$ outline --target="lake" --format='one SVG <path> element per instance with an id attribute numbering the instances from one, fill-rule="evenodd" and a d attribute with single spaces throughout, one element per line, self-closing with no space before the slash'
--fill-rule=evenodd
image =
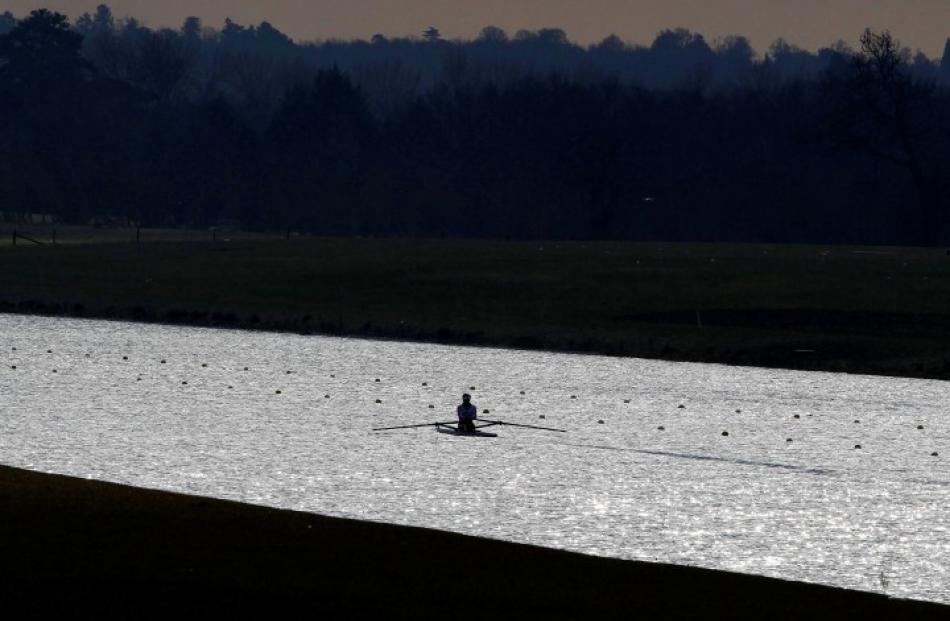
<path id="1" fill-rule="evenodd" d="M 438 345 L 21 316 L 0 314 L 0 462 L 13 466 L 337 516 L 435 528 L 606 556 L 718 568 L 950 603 L 950 383 L 945 382 Z M 499 438 L 467 438 L 435 433 L 431 428 L 373 433 L 371 427 L 451 420 L 463 391 L 491 419 L 564 428 L 567 434 L 498 426 Z"/>

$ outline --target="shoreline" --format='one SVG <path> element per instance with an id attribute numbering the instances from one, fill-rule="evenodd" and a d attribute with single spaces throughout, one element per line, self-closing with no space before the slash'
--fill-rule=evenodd
<path id="1" fill-rule="evenodd" d="M 80 303 L 49 303 L 33 300 L 15 303 L 0 299 L 0 314 L 137 323 L 159 326 L 202 328 L 348 338 L 394 342 L 424 343 L 453 346 L 499 348 L 519 351 L 561 354 L 588 355 L 759 368 L 933 380 L 950 382 L 950 369 L 929 372 L 925 369 L 893 368 L 882 369 L 873 360 L 843 365 L 837 360 L 829 364 L 805 359 L 809 352 L 804 352 L 797 358 L 770 357 L 756 361 L 745 358 L 733 359 L 715 355 L 704 355 L 699 351 L 682 352 L 680 356 L 658 355 L 652 351 L 641 351 L 626 342 L 616 343 L 588 340 L 583 343 L 560 347 L 545 343 L 535 337 L 493 337 L 480 332 L 449 334 L 428 332 L 408 325 L 392 330 L 372 325 L 357 330 L 318 322 L 312 323 L 306 318 L 283 318 L 254 315 L 243 319 L 238 313 L 222 311 L 215 312 L 178 309 L 152 309 L 140 306 L 91 309 Z"/>
<path id="2" fill-rule="evenodd" d="M 317 612 L 391 615 L 448 614 L 469 619 L 541 613 L 555 618 L 606 617 L 795 619 L 811 615 L 825 618 L 888 614 L 893 618 L 947 618 L 950 607 L 936 603 L 889 598 L 885 595 L 708 569 L 612 559 L 426 529 L 344 519 L 0 466 L 0 522 L 8 534 L 0 543 L 5 609 L 30 617 L 81 611 L 111 618 L 196 613 L 225 616 L 289 610 L 310 616 Z M 471 576 L 460 589 L 459 576 Z"/>
<path id="3" fill-rule="evenodd" d="M 110 243 L 0 248 L 5 268 L 0 275 L 0 312 L 121 320 L 166 324 L 315 334 L 747 366 L 950 380 L 950 258 L 936 249 L 894 248 L 885 253 L 854 247 L 629 242 L 517 242 L 473 240 L 349 239 L 310 238 L 285 241 Z"/>

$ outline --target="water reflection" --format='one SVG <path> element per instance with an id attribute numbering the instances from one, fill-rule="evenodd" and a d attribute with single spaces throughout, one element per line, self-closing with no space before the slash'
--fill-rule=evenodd
<path id="1" fill-rule="evenodd" d="M 874 590 L 950 603 L 950 425 L 943 410 L 950 396 L 950 383 L 537 353 L 0 315 L 0 460 L 11 465 L 335 515 L 447 529 L 604 555 L 705 566 Z M 497 419 L 567 428 L 568 434 L 501 427 L 495 439 L 458 438 L 424 429 L 372 434 L 375 426 L 451 419 L 462 391 Z"/>

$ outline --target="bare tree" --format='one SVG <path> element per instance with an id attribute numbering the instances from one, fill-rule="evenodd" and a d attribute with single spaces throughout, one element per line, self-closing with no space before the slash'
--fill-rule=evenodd
<path id="1" fill-rule="evenodd" d="M 827 134 L 837 146 L 864 152 L 874 158 L 904 169 L 908 172 L 916 190 L 922 242 L 929 244 L 939 243 L 942 223 L 941 199 L 935 160 L 931 155 L 935 147 L 939 122 L 933 83 L 915 78 L 909 66 L 911 55 L 888 31 L 877 33 L 868 29 L 862 34 L 860 51 L 855 54 L 844 78 L 833 76 L 829 81 L 828 95 L 833 98 L 826 127 Z"/>

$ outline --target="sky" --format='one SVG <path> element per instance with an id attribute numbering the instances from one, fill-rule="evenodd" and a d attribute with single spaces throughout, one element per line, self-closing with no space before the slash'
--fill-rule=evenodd
<path id="1" fill-rule="evenodd" d="M 107 2 L 118 17 L 133 16 L 151 26 L 178 26 L 189 14 L 201 17 L 207 25 L 219 27 L 227 16 L 242 25 L 266 20 L 298 41 L 334 38 L 368 38 L 377 33 L 392 36 L 418 35 L 429 25 L 437 26 L 445 38 L 473 38 L 484 25 L 495 25 L 514 33 L 517 29 L 563 28 L 572 41 L 588 45 L 614 33 L 627 42 L 649 44 L 661 29 L 681 26 L 703 34 L 710 40 L 730 34 L 746 35 L 761 53 L 778 37 L 813 51 L 841 39 L 853 44 L 865 27 L 891 30 L 908 48 L 921 49 L 932 57 L 939 57 L 950 34 L 950 0 L 112 0 Z M 85 11 L 91 11 L 104 0 L 0 0 L 0 11 L 9 10 L 19 17 L 41 6 L 62 12 L 74 18 Z"/>

